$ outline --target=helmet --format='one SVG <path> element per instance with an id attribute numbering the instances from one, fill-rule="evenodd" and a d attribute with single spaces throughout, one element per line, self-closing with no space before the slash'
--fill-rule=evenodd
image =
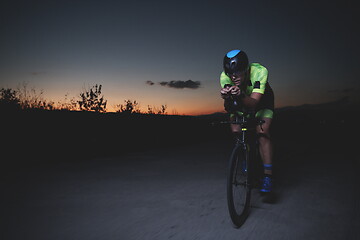
<path id="1" fill-rule="evenodd" d="M 225 74 L 228 75 L 246 71 L 249 67 L 249 63 L 247 55 L 244 51 L 238 50 L 232 50 L 227 53 L 224 58 L 223 65 Z"/>

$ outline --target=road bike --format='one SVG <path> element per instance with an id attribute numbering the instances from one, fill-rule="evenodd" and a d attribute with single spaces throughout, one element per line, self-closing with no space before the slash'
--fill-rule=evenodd
<path id="1" fill-rule="evenodd" d="M 261 127 L 264 122 L 265 121 L 255 118 L 253 113 L 246 113 L 244 111 L 242 115 L 235 114 L 234 121 L 222 122 L 225 123 L 236 124 L 240 126 L 240 132 L 236 136 L 235 145 L 232 151 L 229 163 L 227 181 L 227 198 L 228 208 L 234 227 L 238 228 L 244 224 L 250 212 L 250 206 L 251 192 L 256 183 L 256 178 L 258 171 L 256 163 L 260 161 L 259 159 L 258 144 L 256 133 L 256 125 Z"/>

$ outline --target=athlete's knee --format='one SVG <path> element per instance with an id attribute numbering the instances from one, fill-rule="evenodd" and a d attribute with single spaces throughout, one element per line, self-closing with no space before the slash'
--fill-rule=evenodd
<path id="1" fill-rule="evenodd" d="M 258 141 L 259 139 L 260 144 L 263 143 L 265 143 L 271 141 L 271 138 L 269 133 L 257 133 Z"/>
<path id="2" fill-rule="evenodd" d="M 234 133 L 240 133 L 241 131 L 242 130 L 238 127 L 231 127 L 231 131 Z"/>
<path id="3" fill-rule="evenodd" d="M 240 129 L 239 125 L 231 125 L 231 129 L 232 133 L 237 134 L 239 134 L 241 131 L 241 127 Z"/>

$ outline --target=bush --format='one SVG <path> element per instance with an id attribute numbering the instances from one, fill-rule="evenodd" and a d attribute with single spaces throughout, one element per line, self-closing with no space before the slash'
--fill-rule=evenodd
<path id="1" fill-rule="evenodd" d="M 165 115 L 167 114 L 166 109 L 167 109 L 167 105 L 161 105 L 161 108 L 159 109 L 155 107 L 148 105 L 148 109 L 147 113 L 150 114 L 160 114 Z"/>
<path id="2" fill-rule="evenodd" d="M 101 95 L 101 91 L 102 85 L 97 85 L 96 83 L 96 85 L 92 87 L 89 89 L 85 89 L 84 92 L 80 93 L 80 97 L 81 99 L 82 100 L 78 101 L 79 107 L 80 110 L 87 111 L 102 112 L 106 112 L 106 110 L 107 100 L 104 100 L 104 96 L 99 96 Z"/>
<path id="3" fill-rule="evenodd" d="M 119 104 L 114 107 L 117 108 L 116 112 L 121 113 L 131 114 L 134 113 L 140 113 L 140 108 L 139 104 L 135 99 L 134 101 L 127 99 L 129 100 L 124 100 L 125 104 Z"/>
<path id="4" fill-rule="evenodd" d="M 54 102 L 45 100 L 43 97 L 43 90 L 39 90 L 41 91 L 39 92 L 34 88 L 29 89 L 26 82 L 24 82 L 17 87 L 17 94 L 22 109 L 38 109 L 53 110 L 55 109 Z"/>
<path id="5" fill-rule="evenodd" d="M 65 98 L 63 100 L 59 101 L 58 100 L 57 109 L 60 110 L 73 111 L 78 110 L 78 103 L 75 99 L 74 97 L 70 98 L 69 100 L 68 95 L 69 94 L 65 94 Z"/>
<path id="6" fill-rule="evenodd" d="M 18 98 L 18 92 L 15 90 L 10 89 L 12 88 L 1 88 L 0 91 L 0 109 L 9 110 L 18 110 L 21 108 L 19 96 Z"/>

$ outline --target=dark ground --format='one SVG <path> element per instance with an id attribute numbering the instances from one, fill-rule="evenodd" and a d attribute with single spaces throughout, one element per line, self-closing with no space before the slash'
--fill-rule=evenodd
<path id="1" fill-rule="evenodd" d="M 202 239 L 360 239 L 360 183 L 358 179 L 359 159 L 357 155 L 357 144 L 351 137 L 359 133 L 353 122 L 355 112 L 345 108 L 336 112 L 323 106 L 319 108 L 311 107 L 279 110 L 273 126 L 276 186 L 274 203 L 263 202 L 263 198 L 254 189 L 251 213 L 243 228 L 235 229 L 231 226 L 226 203 L 226 178 L 227 162 L 232 145 L 231 137 L 226 126 L 210 126 L 211 122 L 220 120 L 223 116 L 192 117 L 146 116 L 129 117 L 110 114 L 102 115 L 87 113 L 31 112 L 6 115 L 2 147 L 0 186 L 2 190 L 0 205 L 1 220 L 0 239 Z"/>

